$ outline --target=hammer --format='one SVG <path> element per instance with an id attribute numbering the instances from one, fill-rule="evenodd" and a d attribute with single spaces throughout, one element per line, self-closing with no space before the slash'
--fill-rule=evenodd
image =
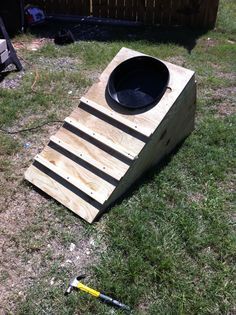
<path id="1" fill-rule="evenodd" d="M 116 300 L 115 300 L 108 296 L 102 293 L 87 286 L 86 286 L 79 281 L 83 279 L 87 276 L 83 275 L 80 275 L 72 280 L 69 285 L 66 291 L 65 290 L 65 295 L 67 295 L 71 293 L 73 289 L 78 289 L 82 291 L 86 292 L 93 296 L 97 298 L 99 298 L 104 302 L 112 305 L 117 307 L 118 308 L 126 311 L 130 311 L 131 310 L 130 307 Z"/>

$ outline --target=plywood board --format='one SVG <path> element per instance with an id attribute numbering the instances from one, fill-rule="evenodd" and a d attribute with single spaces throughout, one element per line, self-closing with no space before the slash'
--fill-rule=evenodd
<path id="1" fill-rule="evenodd" d="M 5 51 L 0 54 L 0 63 L 3 64 L 9 57 L 9 55 L 8 50 Z"/>
<path id="2" fill-rule="evenodd" d="M 6 41 L 5 39 L 0 39 L 0 53 L 2 53 L 7 50 L 7 46 Z"/>

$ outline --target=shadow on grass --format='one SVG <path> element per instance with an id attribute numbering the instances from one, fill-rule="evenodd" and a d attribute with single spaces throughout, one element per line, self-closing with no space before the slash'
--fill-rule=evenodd
<path id="1" fill-rule="evenodd" d="M 163 158 L 159 163 L 142 174 L 139 179 L 134 182 L 121 197 L 120 197 L 103 212 L 97 216 L 95 222 L 99 221 L 104 214 L 109 212 L 113 207 L 118 206 L 126 199 L 131 198 L 134 193 L 137 192 L 140 187 L 152 181 L 156 176 L 162 172 L 162 170 L 166 168 L 171 161 L 172 159 L 178 152 L 180 150 L 186 139 L 186 138 L 180 142 L 172 151 L 172 152 Z"/>
<path id="2" fill-rule="evenodd" d="M 179 27 L 167 27 L 169 28 L 154 26 L 125 26 L 103 25 L 97 25 L 85 23 L 80 23 L 60 21 L 48 21 L 44 24 L 38 25 L 30 28 L 29 32 L 38 37 L 44 37 L 54 39 L 57 34 L 60 30 L 70 30 L 73 34 L 76 41 L 101 41 L 105 42 L 118 41 L 131 41 L 133 42 L 143 40 L 152 43 L 169 44 L 175 44 L 183 47 L 190 53 L 197 43 L 197 39 L 207 32 L 209 30 L 203 29 L 194 29 Z"/>
<path id="3" fill-rule="evenodd" d="M 1 72 L 0 73 L 0 84 L 9 74 L 13 73 L 17 73 L 18 71 L 14 69 L 10 70 L 5 70 Z"/>

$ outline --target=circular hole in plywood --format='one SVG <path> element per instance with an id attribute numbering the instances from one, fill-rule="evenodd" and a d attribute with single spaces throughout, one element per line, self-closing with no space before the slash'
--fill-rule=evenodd
<path id="1" fill-rule="evenodd" d="M 115 103 L 121 106 L 132 110 L 147 107 L 153 104 L 157 104 L 166 90 L 167 85 L 169 81 L 169 71 L 166 65 L 158 59 L 147 56 L 138 56 L 126 60 L 117 66 L 110 75 L 107 86 L 107 90 L 110 97 Z"/>

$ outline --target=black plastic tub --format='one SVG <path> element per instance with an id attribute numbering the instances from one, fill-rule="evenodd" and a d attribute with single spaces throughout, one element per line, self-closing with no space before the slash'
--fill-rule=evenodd
<path id="1" fill-rule="evenodd" d="M 129 59 L 121 63 L 114 69 L 109 78 L 107 86 L 108 95 L 118 104 L 129 109 L 136 109 L 141 108 L 155 104 L 159 101 L 165 92 L 169 81 L 169 71 L 165 64 L 159 60 L 148 56 L 138 56 Z"/>

